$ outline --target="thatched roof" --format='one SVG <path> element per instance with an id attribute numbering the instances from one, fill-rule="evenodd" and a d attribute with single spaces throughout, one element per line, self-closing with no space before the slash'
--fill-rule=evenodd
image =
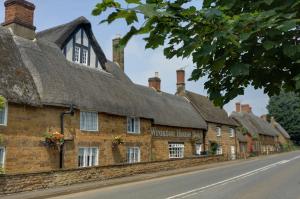
<path id="1" fill-rule="evenodd" d="M 1 78 L 0 93 L 10 101 L 25 104 L 47 105 L 60 106 L 68 106 L 73 103 L 78 109 L 95 111 L 124 116 L 134 116 L 144 118 L 152 119 L 155 124 L 202 129 L 206 129 L 205 122 L 188 101 L 181 97 L 164 93 L 159 93 L 150 88 L 134 84 L 119 68 L 116 64 L 106 61 L 105 66 L 105 70 L 101 70 L 90 68 L 68 61 L 63 54 L 59 44 L 64 41 L 59 37 L 50 42 L 52 36 L 48 36 L 47 32 L 51 35 L 55 32 L 62 32 L 61 35 L 67 30 L 74 29 L 72 22 L 64 26 L 73 26 L 71 27 L 58 27 L 51 31 L 43 31 L 34 41 L 11 35 L 11 33 L 2 27 L 0 27 L 0 54 L 5 56 L 0 59 Z M 79 27 L 81 24 L 75 20 Z M 88 24 L 86 28 L 91 28 Z M 82 23 L 86 24 L 84 19 Z"/>
<path id="2" fill-rule="evenodd" d="M 276 130 L 285 137 L 285 138 L 290 139 L 290 135 L 288 133 L 279 123 L 276 122 L 273 124 Z"/>
<path id="3" fill-rule="evenodd" d="M 230 118 L 225 110 L 219 107 L 217 107 L 205 96 L 188 91 L 185 91 L 185 95 L 195 107 L 204 119 L 205 121 L 215 123 L 228 125 L 233 126 L 237 126 L 236 122 L 234 121 Z"/>
<path id="4" fill-rule="evenodd" d="M 255 134 L 260 135 L 258 134 L 273 136 L 277 136 L 277 131 L 267 122 L 261 118 L 256 116 L 252 113 L 240 112 L 233 112 L 230 117 L 237 121 L 240 125 L 246 129 L 250 135 L 254 136 Z"/>

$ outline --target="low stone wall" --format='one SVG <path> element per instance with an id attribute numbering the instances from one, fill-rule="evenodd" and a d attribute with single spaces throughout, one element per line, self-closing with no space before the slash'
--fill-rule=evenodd
<path id="1" fill-rule="evenodd" d="M 223 161 L 226 159 L 222 156 L 211 156 L 209 157 L 197 157 L 181 159 L 163 161 L 151 162 L 147 162 L 132 164 L 124 164 L 120 165 L 104 166 L 85 168 L 72 169 L 60 170 L 45 172 L 34 173 L 18 174 L 14 174 L 0 175 L 0 195 L 34 190 L 43 189 L 59 186 L 69 185 L 79 183 L 104 180 L 121 177 L 144 173 L 148 173 L 166 170 L 170 170 L 174 169 L 183 168 L 201 165 L 216 162 Z"/>

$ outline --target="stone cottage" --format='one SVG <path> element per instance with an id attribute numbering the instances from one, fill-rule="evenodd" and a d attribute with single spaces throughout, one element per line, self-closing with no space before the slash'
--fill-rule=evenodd
<path id="1" fill-rule="evenodd" d="M 236 103 L 236 111 L 232 113 L 230 117 L 236 121 L 240 126 L 239 128 L 240 130 L 246 138 L 247 142 L 247 153 L 266 154 L 276 152 L 278 146 L 277 137 L 278 133 L 268 122 L 252 113 L 252 109 L 249 104 L 244 104 Z"/>
<path id="2" fill-rule="evenodd" d="M 227 113 L 223 108 L 217 107 L 205 96 L 189 91 L 185 89 L 185 70 L 177 70 L 177 95 L 182 96 L 190 102 L 206 122 L 207 124 L 207 130 L 204 143 L 199 145 L 199 151 L 205 151 L 212 152 L 218 154 L 222 154 L 234 160 L 238 151 L 238 143 L 236 137 L 235 128 L 237 127 L 237 123 L 229 117 Z"/>
<path id="3" fill-rule="evenodd" d="M 5 5 L 5 20 L 0 29 L 0 94 L 6 98 L 6 106 L 0 113 L 0 166 L 8 173 L 17 173 L 45 171 L 63 168 L 72 168 L 153 161 L 196 156 L 199 150 L 195 147 L 195 142 L 204 143 L 204 133 L 207 129 L 206 122 L 187 99 L 133 83 L 124 72 L 124 50 L 118 47 L 119 37 L 113 41 L 113 61 L 108 61 L 92 31 L 90 22 L 84 16 L 68 23 L 36 33 L 34 23 L 34 13 L 35 7 L 32 3 L 22 0 L 6 0 Z"/>

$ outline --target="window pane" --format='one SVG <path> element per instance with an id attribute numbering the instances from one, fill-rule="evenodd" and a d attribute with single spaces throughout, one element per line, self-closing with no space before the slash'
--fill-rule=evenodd
<path id="1" fill-rule="evenodd" d="M 75 62 L 80 63 L 80 47 L 76 46 L 75 47 L 74 60 Z"/>
<path id="2" fill-rule="evenodd" d="M 6 113 L 5 108 L 4 108 L 0 110 L 0 124 L 4 125 L 5 123 L 5 117 Z"/>
<path id="3" fill-rule="evenodd" d="M 88 50 L 84 49 L 83 48 L 82 55 L 82 63 L 86 65 L 88 64 Z"/>
<path id="4" fill-rule="evenodd" d="M 85 148 L 79 148 L 78 159 L 78 166 L 81 167 L 95 166 L 98 165 L 98 153 L 99 149 L 97 148 L 83 147 Z"/>
<path id="5" fill-rule="evenodd" d="M 4 148 L 0 148 L 0 168 L 3 168 L 4 166 Z"/>
<path id="6" fill-rule="evenodd" d="M 81 130 L 92 131 L 97 131 L 98 129 L 98 113 L 96 112 L 81 112 L 80 115 L 80 128 Z"/>
<path id="7" fill-rule="evenodd" d="M 183 158 L 184 156 L 184 144 L 176 143 L 170 143 L 169 146 L 169 157 L 172 158 Z"/>

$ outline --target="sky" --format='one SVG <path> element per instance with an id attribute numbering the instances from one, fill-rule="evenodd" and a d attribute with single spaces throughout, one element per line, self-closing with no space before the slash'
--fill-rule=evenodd
<path id="1" fill-rule="evenodd" d="M 91 12 L 97 3 L 101 2 L 101 0 L 28 0 L 36 5 L 35 17 L 34 22 L 38 32 L 39 31 L 69 22 L 81 16 L 85 17 L 91 22 L 94 34 L 108 59 L 111 60 L 112 56 L 112 39 L 118 35 L 125 35 L 129 28 L 124 21 L 119 21 L 108 25 L 99 23 L 103 18 L 92 16 Z M 135 83 L 143 85 L 148 85 L 148 78 L 153 77 L 155 72 L 158 72 L 161 79 L 161 87 L 162 91 L 170 93 L 176 93 L 176 69 L 185 68 L 186 74 L 186 80 L 190 77 L 193 67 L 191 60 L 173 59 L 169 60 L 164 57 L 162 48 L 151 50 L 145 50 L 145 43 L 142 39 L 142 37 L 134 37 L 128 44 L 125 50 L 125 72 Z M 235 108 L 235 103 L 238 102 L 247 104 L 248 102 L 252 107 L 253 112 L 257 115 L 261 115 L 267 113 L 266 106 L 269 100 L 268 96 L 264 94 L 262 90 L 256 90 L 251 87 L 246 89 L 244 96 L 239 96 L 224 106 L 225 110 L 230 114 Z M 186 89 L 203 95 L 207 95 L 204 85 L 205 79 L 201 79 L 197 82 L 191 81 L 186 81 Z M 0 6 L 0 19 L 4 22 L 4 4 Z"/>

